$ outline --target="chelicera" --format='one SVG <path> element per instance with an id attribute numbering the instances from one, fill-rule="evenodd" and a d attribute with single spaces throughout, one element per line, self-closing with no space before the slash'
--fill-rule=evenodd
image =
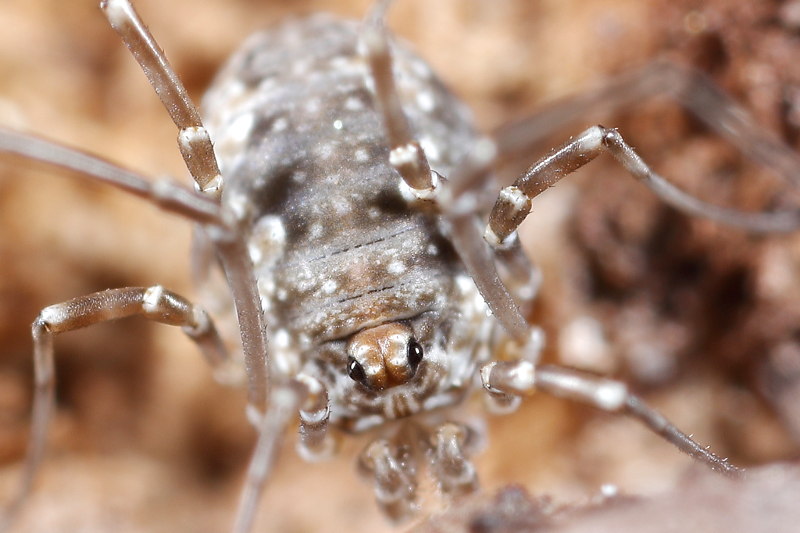
<path id="1" fill-rule="evenodd" d="M 260 433 L 233 531 L 249 531 L 280 439 L 289 425 L 299 418 L 299 452 L 311 460 L 327 457 L 335 450 L 332 428 L 358 433 L 397 421 L 365 448 L 358 461 L 373 480 L 377 504 L 391 518 L 399 521 L 415 514 L 418 469 L 423 457 L 430 459 L 432 475 L 445 496 L 454 497 L 476 490 L 478 477 L 469 459 L 473 429 L 454 418 L 451 410 L 481 386 L 495 410 L 510 410 L 535 389 L 634 417 L 683 451 L 719 471 L 736 477 L 741 470 L 694 441 L 628 391 L 625 384 L 538 361 L 544 340 L 541 330 L 525 322 L 525 309 L 535 297 L 540 277 L 519 246 L 516 233 L 538 193 L 606 151 L 637 178 L 678 209 L 756 231 L 792 231 L 799 225 L 797 212 L 743 213 L 706 204 L 672 187 L 648 167 L 616 130 L 594 125 L 531 166 L 514 184 L 500 188 L 488 174 L 498 153 L 521 152 L 590 104 L 616 105 L 659 91 L 671 94 L 743 143 L 748 139 L 746 123 L 738 120 L 725 99 L 710 107 L 706 97 L 715 90 L 686 70 L 662 63 L 620 80 L 588 99 L 522 122 L 489 141 L 476 132 L 466 111 L 419 58 L 391 39 L 383 26 L 388 2 L 380 3 L 362 24 L 315 15 L 251 37 L 221 73 L 207 95 L 203 120 L 146 28 L 127 0 L 106 0 L 100 3 L 109 21 L 138 60 L 179 130 L 179 146 L 197 188 L 193 192 L 168 181 L 152 182 L 125 169 L 50 142 L 6 130 L 0 131 L 0 150 L 75 170 L 85 177 L 118 187 L 197 223 L 201 278 L 218 269 L 224 273 L 237 315 L 248 388 L 249 417 Z M 161 286 L 111 289 L 44 308 L 33 325 L 36 378 L 32 438 L 19 490 L 7 516 L 12 517 L 24 502 L 41 459 L 53 398 L 53 337 L 58 333 L 136 314 L 183 328 L 221 377 L 239 360 L 229 356 L 208 312 Z M 517 353 L 499 355 L 501 345 Z"/>

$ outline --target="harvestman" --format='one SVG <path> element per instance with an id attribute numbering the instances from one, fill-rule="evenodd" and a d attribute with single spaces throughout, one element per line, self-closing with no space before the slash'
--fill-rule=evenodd
<path id="1" fill-rule="evenodd" d="M 536 389 L 632 416 L 683 451 L 718 471 L 737 477 L 741 470 L 696 443 L 617 382 L 537 361 L 544 340 L 540 329 L 527 324 L 522 311 L 535 295 L 539 276 L 522 251 L 515 232 L 530 211 L 533 197 L 605 151 L 667 202 L 681 210 L 758 232 L 786 232 L 800 227 L 799 212 L 746 213 L 710 205 L 676 189 L 649 168 L 615 130 L 595 125 L 549 154 L 498 194 L 482 236 L 478 214 L 486 212 L 493 182 L 487 175 L 497 154 L 526 153 L 546 136 L 597 108 L 614 109 L 660 93 L 672 96 L 754 159 L 794 179 L 799 158 L 787 148 L 763 137 L 724 95 L 699 76 L 663 62 L 610 83 L 600 91 L 552 106 L 537 116 L 501 130 L 491 140 L 477 136 L 461 107 L 418 58 L 389 39 L 383 25 L 389 1 L 380 2 L 363 25 L 317 16 L 251 38 L 221 74 L 207 97 L 209 128 L 215 133 L 216 151 L 196 107 L 128 0 L 103 0 L 100 8 L 136 58 L 179 130 L 178 145 L 197 189 L 193 192 L 170 181 L 153 181 L 93 156 L 27 135 L 0 128 L 1 151 L 56 165 L 128 192 L 200 225 L 206 256 L 217 258 L 235 303 L 248 386 L 248 416 L 259 432 L 233 531 L 248 532 L 284 429 L 299 416 L 299 452 L 311 460 L 329 455 L 333 447 L 328 425 L 359 432 L 398 418 L 406 421 L 367 446 L 359 461 L 374 479 L 377 503 L 394 520 L 413 514 L 419 454 L 429 455 L 432 475 L 445 495 L 455 496 L 476 490 L 478 480 L 469 459 L 471 429 L 448 418 L 447 407 L 460 403 L 479 378 L 494 408 L 507 411 Z M 218 376 L 224 376 L 231 361 L 208 313 L 184 298 L 159 286 L 110 289 L 44 308 L 33 324 L 35 383 L 31 438 L 19 488 L 4 517 L 8 527 L 27 497 L 42 457 L 54 395 L 53 338 L 59 333 L 134 314 L 180 327 L 195 341 Z M 510 340 L 518 352 L 516 359 L 497 361 L 497 351 Z"/>

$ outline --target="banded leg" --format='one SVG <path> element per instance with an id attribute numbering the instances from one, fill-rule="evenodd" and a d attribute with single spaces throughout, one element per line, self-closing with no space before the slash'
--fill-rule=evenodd
<path id="1" fill-rule="evenodd" d="M 426 156 L 419 142 L 413 137 L 409 123 L 403 111 L 394 76 L 391 53 L 384 22 L 389 3 L 385 1 L 378 4 L 363 28 L 361 34 L 361 41 L 366 49 L 366 55 L 374 83 L 378 109 L 382 115 L 390 146 L 390 163 L 400 174 L 411 198 L 431 199 L 439 180 L 439 175 L 431 169 Z"/>
<path id="2" fill-rule="evenodd" d="M 431 436 L 431 445 L 430 456 L 433 473 L 443 494 L 448 497 L 453 498 L 471 493 L 478 489 L 478 481 L 474 466 L 467 457 L 467 451 L 471 437 L 471 430 L 466 426 L 452 422 L 448 422 L 435 429 Z"/>
<path id="3" fill-rule="evenodd" d="M 740 477 L 744 471 L 700 445 L 689 436 L 682 432 L 657 411 L 648 406 L 638 397 L 629 392 L 626 385 L 621 382 L 602 378 L 570 369 L 551 365 L 537 366 L 527 361 L 490 362 L 481 369 L 481 376 L 484 388 L 491 394 L 526 396 L 539 389 L 554 395 L 586 403 L 610 412 L 620 412 L 633 417 L 685 453 L 715 470 L 732 477 Z"/>
<path id="4" fill-rule="evenodd" d="M 223 185 L 223 179 L 220 173 L 210 137 L 203 124 L 198 110 L 190 98 L 185 88 L 155 40 L 133 7 L 129 0 L 102 0 L 100 6 L 113 29 L 117 32 L 143 70 L 153 88 L 175 124 L 179 128 L 178 144 L 185 163 L 197 186 L 198 190 L 218 199 Z"/>
<path id="5" fill-rule="evenodd" d="M 250 405 L 261 411 L 266 401 L 269 378 L 264 320 L 252 265 L 240 230 L 223 220 L 219 205 L 213 200 L 186 189 L 168 180 L 152 183 L 139 174 L 99 158 L 65 146 L 30 135 L 0 128 L 0 151 L 76 172 L 79 177 L 106 184 L 143 199 L 164 210 L 202 224 L 209 241 L 220 260 L 231 291 L 239 322 L 242 345 L 248 379 L 248 397 Z"/>
<path id="6" fill-rule="evenodd" d="M 395 446 L 386 439 L 377 439 L 369 444 L 359 457 L 359 465 L 374 477 L 374 490 L 377 503 L 386 516 L 396 522 L 400 522 L 413 516 L 416 512 L 416 493 L 415 464 L 410 452 L 402 446 Z"/>
<path id="7" fill-rule="evenodd" d="M 201 120 L 199 112 L 159 46 L 136 12 L 129 0 L 101 0 L 100 6 L 112 27 L 120 36 L 142 69 L 179 131 L 178 144 L 185 163 L 199 191 L 218 201 L 224 184 L 209 135 Z M 210 228 L 209 234 L 222 263 L 235 304 L 240 330 L 248 382 L 249 405 L 257 410 L 262 410 L 268 395 L 269 371 L 264 320 L 251 262 L 242 238 L 241 228 L 234 227 Z"/>
<path id="8" fill-rule="evenodd" d="M 166 324 L 179 326 L 198 346 L 211 366 L 218 372 L 224 369 L 229 358 L 211 320 L 205 312 L 180 296 L 159 286 L 147 288 L 125 288 L 108 290 L 80 297 L 43 309 L 32 325 L 35 385 L 30 439 L 20 482 L 16 493 L 5 513 L 0 529 L 4 530 L 12 523 L 25 501 L 44 453 L 48 426 L 53 406 L 55 381 L 53 340 L 55 335 L 107 321 L 138 315 Z"/>
<path id="9" fill-rule="evenodd" d="M 678 189 L 651 170 L 648 166 L 624 140 L 616 130 L 594 126 L 552 152 L 534 165 L 512 185 L 502 190 L 490 215 L 484 238 L 494 247 L 499 248 L 507 246 L 513 238 L 514 232 L 530 212 L 532 199 L 564 177 L 591 161 L 603 152 L 608 152 L 635 178 L 645 184 L 666 202 L 687 213 L 717 220 L 727 224 L 758 232 L 788 232 L 800 228 L 800 210 L 770 213 L 749 213 L 708 204 Z"/>
<path id="10" fill-rule="evenodd" d="M 545 139 L 569 125 L 599 112 L 607 114 L 657 96 L 669 96 L 749 157 L 795 183 L 800 183 L 800 156 L 789 147 L 758 127 L 739 106 L 701 74 L 667 62 L 655 62 L 639 70 L 615 78 L 596 90 L 556 102 L 520 122 L 503 127 L 493 134 L 493 141 L 484 139 L 477 143 L 455 171 L 448 178 L 447 186 L 438 191 L 437 203 L 451 226 L 454 245 L 492 311 L 509 334 L 520 343 L 526 343 L 525 321 L 499 278 L 489 253 L 473 242 L 479 236 L 466 218 L 483 207 L 482 186 L 498 151 L 503 156 L 527 154 L 538 148 Z M 650 183 L 662 197 L 688 211 L 759 231 L 787 231 L 798 228 L 797 213 L 749 214 L 708 205 L 676 189 L 652 173 Z M 512 194 L 509 203 L 512 211 L 525 208 L 525 194 Z M 638 168 L 641 161 L 628 147 L 631 163 Z M 490 240 L 508 243 L 512 238 L 494 238 Z"/>

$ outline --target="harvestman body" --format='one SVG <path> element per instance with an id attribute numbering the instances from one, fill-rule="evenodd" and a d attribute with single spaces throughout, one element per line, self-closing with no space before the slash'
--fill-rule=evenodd
<path id="1" fill-rule="evenodd" d="M 217 259 L 235 302 L 248 381 L 249 415 L 260 432 L 234 530 L 248 531 L 280 437 L 295 416 L 299 416 L 299 452 L 309 460 L 327 456 L 333 449 L 330 426 L 357 433 L 399 419 L 365 449 L 359 461 L 374 479 L 376 500 L 389 517 L 403 519 L 415 511 L 416 473 L 422 456 L 429 459 L 431 472 L 445 496 L 456 496 L 476 490 L 477 478 L 469 459 L 471 429 L 451 420 L 449 410 L 481 383 L 494 407 L 508 410 L 536 389 L 632 415 L 690 455 L 729 475 L 740 470 L 703 448 L 630 393 L 624 384 L 537 362 L 543 335 L 525 322 L 522 311 L 535 294 L 539 276 L 521 251 L 515 232 L 530 210 L 532 197 L 606 150 L 665 200 L 684 210 L 757 231 L 791 231 L 799 226 L 797 212 L 750 214 L 710 206 L 677 190 L 651 171 L 615 131 L 595 125 L 534 165 L 511 186 L 502 189 L 481 237 L 478 215 L 487 212 L 486 195 L 497 189 L 486 175 L 496 152 L 523 152 L 548 133 L 581 116 L 591 106 L 617 107 L 661 91 L 673 95 L 754 157 L 789 174 L 798 166 L 797 158 L 785 148 L 761 139 L 721 94 L 691 74 L 663 63 L 618 81 L 601 91 L 559 106 L 499 134 L 493 143 L 476 135 L 467 114 L 418 57 L 388 40 L 383 25 L 385 1 L 364 25 L 316 15 L 252 37 L 223 70 L 206 97 L 208 133 L 195 108 L 144 25 L 126 0 L 107 0 L 100 6 L 142 66 L 180 131 L 179 146 L 197 186 L 197 193 L 168 182 L 152 183 L 130 171 L 40 139 L 0 129 L 0 149 L 76 170 L 91 179 L 107 182 L 199 223 L 203 256 Z M 45 308 L 34 323 L 36 386 L 31 442 L 19 491 L 6 514 L 9 523 L 24 501 L 41 458 L 53 399 L 53 335 L 107 320 L 136 315 L 183 327 L 222 376 L 230 361 L 208 314 L 176 294 L 157 286 L 108 290 Z M 516 346 L 517 358 L 498 362 L 500 346 Z M 201 270 L 216 268 L 210 258 Z"/>

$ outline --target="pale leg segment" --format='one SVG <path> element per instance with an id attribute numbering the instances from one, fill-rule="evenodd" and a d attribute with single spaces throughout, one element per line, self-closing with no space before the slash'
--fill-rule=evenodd
<path id="1" fill-rule="evenodd" d="M 491 394 L 526 396 L 531 395 L 538 389 L 553 395 L 585 403 L 610 412 L 620 412 L 633 417 L 685 453 L 715 470 L 732 477 L 741 477 L 744 471 L 699 444 L 689 436 L 682 432 L 657 411 L 647 405 L 638 397 L 632 394 L 624 383 L 595 376 L 590 374 L 552 365 L 537 366 L 529 361 L 488 362 L 481 370 L 481 376 L 484 388 Z"/>
<path id="2" fill-rule="evenodd" d="M 156 41 L 143 22 L 129 0 L 102 0 L 100 6 L 112 27 L 119 35 L 143 70 L 148 80 L 179 130 L 178 144 L 185 163 L 199 190 L 218 199 L 223 183 L 209 135 L 201 120 L 199 112 Z"/>
<path id="3" fill-rule="evenodd" d="M 228 361 L 228 355 L 211 320 L 205 311 L 178 295 L 159 286 L 147 288 L 125 288 L 108 290 L 80 297 L 43 309 L 32 325 L 35 386 L 30 439 L 20 482 L 15 495 L 7 509 L 0 525 L 0 530 L 6 530 L 16 517 L 26 499 L 43 456 L 49 423 L 52 414 L 55 384 L 53 339 L 55 335 L 107 321 L 138 315 L 162 323 L 179 326 L 199 347 L 207 360 L 216 371 L 221 370 Z"/>
<path id="4" fill-rule="evenodd" d="M 366 49 L 366 55 L 375 89 L 377 107 L 382 115 L 390 146 L 390 163 L 399 173 L 412 196 L 422 200 L 430 198 L 439 181 L 439 175 L 431 170 L 426 156 L 419 142 L 413 137 L 409 123 L 403 111 L 394 76 L 391 53 L 383 19 L 388 4 L 378 4 L 375 14 L 366 21 L 361 32 L 361 43 Z"/>

